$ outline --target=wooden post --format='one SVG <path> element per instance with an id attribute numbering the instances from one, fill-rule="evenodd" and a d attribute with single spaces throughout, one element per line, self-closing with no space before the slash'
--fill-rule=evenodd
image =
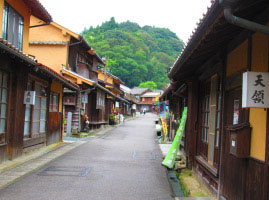
<path id="1" fill-rule="evenodd" d="M 195 159 L 196 151 L 196 146 L 197 130 L 198 132 L 197 125 L 198 103 L 198 78 L 193 78 L 192 80 L 187 83 L 188 87 L 188 112 L 187 117 L 186 132 L 187 148 L 186 146 L 187 166 L 188 168 L 192 168 Z"/>

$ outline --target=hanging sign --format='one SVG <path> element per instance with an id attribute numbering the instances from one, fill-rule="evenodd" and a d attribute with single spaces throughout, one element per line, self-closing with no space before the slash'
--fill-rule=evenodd
<path id="1" fill-rule="evenodd" d="M 119 102 L 117 100 L 115 103 L 115 107 L 119 108 Z"/>
<path id="2" fill-rule="evenodd" d="M 88 103 L 88 95 L 86 94 L 84 95 L 82 95 L 81 99 L 82 97 L 82 103 Z"/>
<path id="3" fill-rule="evenodd" d="M 98 89 L 97 92 L 96 107 L 96 109 L 104 109 L 105 107 L 105 93 L 102 91 Z"/>
<path id="4" fill-rule="evenodd" d="M 35 104 L 35 96 L 36 92 L 34 91 L 25 91 L 24 94 L 24 104 L 33 105 Z"/>
<path id="5" fill-rule="evenodd" d="M 243 78 L 242 99 L 242 107 L 244 108 L 248 107 L 259 108 L 269 108 L 269 72 L 247 72 L 243 73 Z"/>

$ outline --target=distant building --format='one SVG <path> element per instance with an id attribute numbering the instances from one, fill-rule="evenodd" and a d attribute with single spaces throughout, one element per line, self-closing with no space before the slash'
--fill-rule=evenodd
<path id="1" fill-rule="evenodd" d="M 152 92 L 153 91 L 148 88 L 138 88 L 136 87 L 132 89 L 131 92 L 137 99 L 139 102 L 143 100 L 142 99 L 141 96 L 146 93 L 148 92 Z"/>
<path id="2" fill-rule="evenodd" d="M 141 100 L 138 104 L 137 106 L 137 110 L 140 111 L 146 110 L 148 112 L 155 112 L 156 110 L 156 101 L 158 101 L 160 96 L 161 96 L 161 92 L 148 92 L 141 95 Z"/>

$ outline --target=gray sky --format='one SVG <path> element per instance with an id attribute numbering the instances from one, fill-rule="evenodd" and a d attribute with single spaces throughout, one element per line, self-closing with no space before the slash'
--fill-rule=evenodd
<path id="1" fill-rule="evenodd" d="M 148 25 L 163 28 L 167 28 L 176 33 L 179 38 L 186 42 L 190 34 L 196 25 L 196 23 L 210 4 L 210 0 L 142 0 L 77 0 L 73 1 L 69 0 L 39 0 L 41 2 L 52 16 L 54 21 L 66 27 L 75 32 L 79 33 L 83 31 L 84 27 L 96 26 L 103 24 L 101 23 L 107 21 L 113 16 L 117 22 L 123 22 L 128 20 L 137 23 L 141 26 Z"/>

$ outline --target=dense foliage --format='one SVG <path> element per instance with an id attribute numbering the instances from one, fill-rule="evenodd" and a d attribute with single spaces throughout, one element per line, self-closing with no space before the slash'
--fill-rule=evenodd
<path id="1" fill-rule="evenodd" d="M 139 84 L 138 88 L 148 88 L 152 90 L 158 89 L 157 88 L 157 84 L 153 81 L 145 81 L 147 82 L 143 82 Z"/>
<path id="2" fill-rule="evenodd" d="M 138 24 L 130 22 L 117 23 L 113 17 L 109 21 L 104 23 L 100 26 L 93 28 L 85 29 L 82 34 L 85 39 L 96 51 L 101 56 L 107 56 L 107 65 L 109 70 L 124 81 L 127 86 L 131 87 L 138 86 L 140 83 L 148 81 L 153 81 L 157 84 L 157 88 L 162 88 L 162 86 L 168 83 L 167 72 L 167 68 L 171 66 L 182 49 L 184 44 L 176 35 L 168 29 L 148 26 L 140 27 Z"/>

